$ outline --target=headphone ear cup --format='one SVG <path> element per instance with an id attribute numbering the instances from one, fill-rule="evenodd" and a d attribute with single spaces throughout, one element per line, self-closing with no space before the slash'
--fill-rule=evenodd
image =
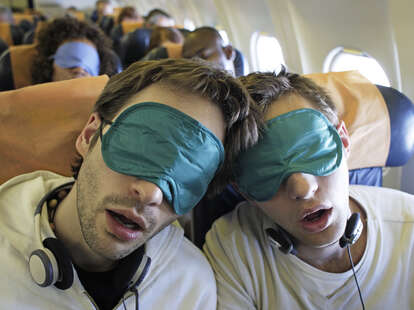
<path id="1" fill-rule="evenodd" d="M 35 283 L 42 287 L 47 287 L 55 283 L 58 279 L 59 272 L 58 265 L 57 261 L 54 255 L 50 250 L 45 248 L 46 249 L 38 249 L 32 252 L 29 259 L 29 271 L 32 278 Z"/>
<path id="2" fill-rule="evenodd" d="M 52 252 L 53 252 L 55 258 L 57 262 L 58 270 L 58 274 L 57 281 L 53 284 L 58 288 L 64 290 L 69 288 L 72 286 L 74 278 L 73 268 L 70 256 L 67 250 L 59 240 L 55 238 L 46 238 L 43 242 L 44 247 Z"/>

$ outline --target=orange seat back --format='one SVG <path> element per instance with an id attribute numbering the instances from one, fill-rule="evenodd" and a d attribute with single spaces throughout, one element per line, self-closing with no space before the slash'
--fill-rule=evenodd
<path id="1" fill-rule="evenodd" d="M 123 34 L 126 34 L 135 30 L 143 27 L 143 22 L 138 22 L 124 21 L 120 23 L 122 28 Z"/>
<path id="2" fill-rule="evenodd" d="M 380 167 L 385 166 L 390 148 L 391 134 L 390 120 L 387 107 L 383 97 L 376 86 L 369 81 L 357 71 L 348 71 L 346 72 L 332 72 L 321 74 L 309 74 L 304 76 L 312 79 L 319 85 L 325 88 L 333 101 L 337 106 L 339 118 L 344 120 L 351 138 L 351 151 L 348 160 L 348 165 L 349 169 L 354 169 L 370 167 Z"/>
<path id="3" fill-rule="evenodd" d="M 37 170 L 48 170 L 67 176 L 71 175 L 71 164 L 76 153 L 75 146 L 75 140 L 85 124 L 99 95 L 108 81 L 108 76 L 82 78 L 57 82 L 46 83 L 5 92 L 0 92 L 0 152 L 0 160 L 2 167 L 0 174 L 0 184 L 14 176 Z"/>
<path id="4" fill-rule="evenodd" d="M 10 28 L 10 24 L 6 23 L 0 23 L 0 38 L 9 46 L 15 45 L 14 44 Z"/>
<path id="5" fill-rule="evenodd" d="M 34 84 L 32 82 L 31 69 L 33 61 L 37 53 L 35 44 L 28 45 L 13 46 L 9 48 L 10 52 L 11 62 L 11 66 L 13 78 L 15 89 L 16 89 Z"/>

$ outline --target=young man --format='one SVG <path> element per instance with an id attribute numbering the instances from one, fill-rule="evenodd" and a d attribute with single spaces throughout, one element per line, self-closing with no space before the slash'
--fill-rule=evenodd
<path id="1" fill-rule="evenodd" d="M 239 169 L 235 186 L 246 199 L 232 212 L 217 220 L 206 238 L 205 252 L 215 272 L 218 288 L 218 309 L 361 309 L 361 302 L 352 269 L 353 262 L 366 309 L 410 309 L 414 307 L 412 289 L 414 282 L 414 269 L 411 262 L 414 258 L 414 197 L 391 189 L 363 186 L 349 186 L 347 160 L 350 150 L 350 140 L 344 122 L 338 119 L 334 105 L 323 89 L 304 77 L 282 71 L 278 76 L 271 73 L 254 73 L 240 79 L 264 111 L 267 128 L 259 143 L 241 155 L 238 161 Z M 360 215 L 363 226 L 357 226 L 353 233 L 360 238 L 346 243 L 342 237 L 345 231 L 351 228 L 347 223 L 353 213 Z"/>
<path id="2" fill-rule="evenodd" d="M 3 276 L 0 282 L 0 309 L 139 309 L 216 309 L 216 288 L 213 274 L 205 258 L 183 235 L 182 229 L 170 224 L 183 214 L 192 209 L 203 196 L 211 182 L 210 192 L 220 190 L 232 174 L 231 158 L 257 140 L 256 113 L 247 92 L 239 82 L 224 72 L 195 61 L 181 59 L 137 63 L 110 79 L 96 103 L 93 111 L 75 143 L 80 158 L 73 167 L 75 180 L 45 171 L 38 171 L 13 178 L 0 187 L 0 269 Z"/>

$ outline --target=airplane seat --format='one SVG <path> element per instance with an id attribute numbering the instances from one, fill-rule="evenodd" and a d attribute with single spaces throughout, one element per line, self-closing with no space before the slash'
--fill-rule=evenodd
<path id="1" fill-rule="evenodd" d="M 386 161 L 384 167 L 397 167 L 405 165 L 414 153 L 414 106 L 410 99 L 394 88 L 376 85 L 384 100 L 386 105 L 390 123 L 390 144 Z M 383 167 L 370 167 L 366 168 L 354 169 L 349 171 L 350 184 L 360 184 L 374 186 L 382 186 L 383 176 Z"/>
<path id="2" fill-rule="evenodd" d="M 306 76 L 325 88 L 337 106 L 339 117 L 344 120 L 349 132 L 351 141 L 351 150 L 348 160 L 350 184 L 360 184 L 378 186 L 382 186 L 382 167 L 392 167 L 405 165 L 414 153 L 414 105 L 406 96 L 393 88 L 374 85 L 367 80 L 356 71 L 347 72 L 332 72 L 325 74 L 311 74 Z M 192 216 L 193 234 L 192 238 L 195 245 L 201 248 L 205 240 L 205 235 L 215 220 L 226 213 L 230 212 L 236 205 L 245 199 L 234 189 L 233 185 L 228 185 L 222 193 L 211 199 L 203 198 L 201 202 L 194 208 Z"/>
<path id="3" fill-rule="evenodd" d="M 12 46 L 7 50 L 0 56 L 0 91 L 10 90 L 32 85 L 31 69 L 31 65 L 36 54 L 36 49 L 34 44 L 30 45 L 26 45 Z"/>
<path id="4" fill-rule="evenodd" d="M 48 170 L 66 176 L 72 176 L 71 165 L 76 154 L 75 147 L 75 139 L 85 125 L 94 104 L 109 79 L 106 75 L 94 77 L 88 77 L 34 85 L 10 91 L 0 92 L 0 146 L 0 161 L 3 165 L 0 174 L 0 184 L 15 176 L 37 170 Z"/>
<path id="5" fill-rule="evenodd" d="M 0 38 L 9 46 L 10 46 L 14 45 L 10 24 L 4 23 L 0 23 Z"/>
<path id="6" fill-rule="evenodd" d="M 148 51 L 151 33 L 152 30 L 148 28 L 139 28 L 134 31 L 128 33 L 123 36 L 121 40 L 120 49 L 120 56 L 122 64 L 124 69 L 134 62 L 139 60 L 146 55 L 147 51 Z"/>
<path id="7" fill-rule="evenodd" d="M 245 63 L 246 63 L 243 55 L 239 49 L 233 48 L 235 52 L 234 66 L 235 70 L 235 76 L 238 77 L 245 75 Z"/>
<path id="8" fill-rule="evenodd" d="M 183 44 L 178 43 L 168 42 L 158 47 L 154 48 L 147 53 L 142 59 L 143 60 L 156 60 L 170 58 L 181 58 L 182 56 L 182 50 Z"/>

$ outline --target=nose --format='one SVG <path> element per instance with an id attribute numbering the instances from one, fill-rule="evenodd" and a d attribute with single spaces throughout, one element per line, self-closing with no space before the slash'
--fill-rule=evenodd
<path id="1" fill-rule="evenodd" d="M 318 188 L 317 178 L 313 175 L 304 173 L 294 173 L 289 176 L 286 183 L 287 187 L 288 194 L 290 198 L 295 200 L 304 199 L 309 199 L 313 197 Z"/>
<path id="2" fill-rule="evenodd" d="M 163 194 L 160 188 L 156 184 L 140 179 L 135 179 L 131 182 L 130 189 L 133 197 L 139 201 L 141 205 L 158 206 L 162 203 L 163 199 Z"/>

